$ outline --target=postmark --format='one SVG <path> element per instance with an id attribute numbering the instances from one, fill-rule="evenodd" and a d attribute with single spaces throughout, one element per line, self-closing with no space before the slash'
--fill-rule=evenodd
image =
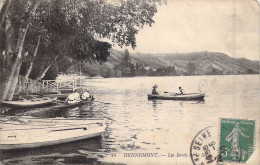
<path id="1" fill-rule="evenodd" d="M 222 118 L 220 120 L 220 127 L 219 148 L 219 153 L 221 156 L 223 161 L 226 162 L 238 162 L 245 163 L 250 157 L 253 154 L 254 148 L 255 124 L 254 120 L 231 119 Z"/>
<path id="2" fill-rule="evenodd" d="M 220 156 L 218 154 L 217 137 L 216 128 L 212 126 L 208 126 L 197 133 L 192 142 L 190 148 L 190 156 L 192 161 L 194 165 L 202 165 L 213 164 L 217 164 L 222 161 Z"/>

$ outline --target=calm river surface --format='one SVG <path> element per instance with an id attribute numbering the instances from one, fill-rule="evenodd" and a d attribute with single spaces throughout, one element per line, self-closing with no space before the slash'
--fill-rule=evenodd
<path id="1" fill-rule="evenodd" d="M 256 129 L 256 140 L 257 146 L 259 149 L 260 93 L 260 75 L 235 75 L 233 76 L 201 76 L 171 77 L 149 77 L 127 78 L 99 79 L 94 79 L 86 80 L 85 84 L 94 95 L 96 99 L 92 105 L 86 105 L 62 111 L 54 112 L 49 111 L 40 115 L 42 117 L 60 117 L 85 118 L 92 117 L 105 118 L 107 127 L 106 132 L 102 135 L 102 139 L 92 139 L 49 147 L 33 149 L 3 152 L 1 154 L 2 163 L 41 164 L 45 163 L 52 164 L 100 164 L 104 163 L 133 164 L 192 164 L 190 157 L 176 157 L 177 153 L 185 154 L 189 154 L 192 140 L 199 131 L 208 126 L 219 127 L 219 118 L 223 117 L 228 118 L 235 118 L 252 119 L 257 120 Z M 179 101 L 161 100 L 151 101 L 147 99 L 147 93 L 151 93 L 152 87 L 155 83 L 159 86 L 158 91 L 162 94 L 164 91 L 177 92 L 179 85 L 187 92 L 205 92 L 206 96 L 204 101 Z M 124 157 L 129 153 L 158 153 L 159 157 L 140 158 Z M 168 153 L 175 154 L 175 157 L 168 157 Z"/>

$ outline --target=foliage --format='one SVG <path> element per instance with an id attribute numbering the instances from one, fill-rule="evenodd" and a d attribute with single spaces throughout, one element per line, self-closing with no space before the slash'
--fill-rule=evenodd
<path id="1" fill-rule="evenodd" d="M 43 36 L 36 56 L 48 56 L 45 62 L 49 63 L 49 60 L 54 59 L 55 55 L 62 59 L 62 56 L 67 56 L 79 61 L 106 61 L 109 54 L 109 49 L 111 48 L 111 44 L 101 41 L 103 38 L 107 38 L 121 46 L 126 45 L 130 45 L 135 48 L 136 46 L 135 36 L 141 28 L 145 25 L 151 26 L 154 22 L 152 18 L 157 11 L 157 5 L 162 3 L 162 0 L 151 0 L 147 1 L 141 0 L 110 1 L 100 0 L 91 0 L 87 1 L 83 0 L 19 0 L 11 1 L 11 6 L 8 15 L 11 21 L 13 36 L 12 47 L 15 47 L 22 29 L 29 25 L 29 28 L 25 38 L 25 42 L 23 52 L 28 52 L 29 54 L 27 58 L 23 59 L 23 64 L 21 73 L 24 73 L 30 62 L 33 61 L 32 56 L 36 41 L 38 36 Z M 6 49 L 5 44 L 7 38 L 6 37 L 4 29 L 5 24 L 2 25 L 0 35 L 3 36 L 0 40 L 1 45 L 0 49 L 2 53 Z M 34 67 L 34 72 L 39 73 L 44 69 L 42 61 L 35 59 L 35 65 L 40 67 Z M 32 9 L 35 5 L 37 3 L 37 9 L 34 15 L 31 13 Z M 1 64 L 5 63 L 5 59 L 1 54 Z M 15 54 L 8 55 L 15 57 Z M 3 14 L 1 10 L 1 16 L 5 16 Z"/>
<path id="2" fill-rule="evenodd" d="M 187 65 L 187 69 L 188 75 L 194 75 L 196 71 L 196 65 L 193 63 L 189 62 Z"/>
<path id="3" fill-rule="evenodd" d="M 123 55 L 123 57 L 121 61 L 118 65 L 116 65 L 114 69 L 116 70 L 120 70 L 121 72 L 121 76 L 126 77 L 131 77 L 129 76 L 134 75 L 134 67 L 130 60 L 130 55 L 128 50 L 126 49 Z"/>

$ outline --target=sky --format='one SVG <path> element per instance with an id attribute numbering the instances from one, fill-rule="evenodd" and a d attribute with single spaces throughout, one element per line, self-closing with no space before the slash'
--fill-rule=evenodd
<path id="1" fill-rule="evenodd" d="M 260 29 L 259 8 L 257 1 L 251 0 L 168 0 L 167 5 L 161 6 L 154 18 L 155 22 L 151 27 L 147 26 L 140 30 L 136 38 L 137 42 L 137 48 L 133 51 L 130 46 L 126 48 L 131 52 L 160 54 L 167 53 L 175 53 L 208 51 L 221 52 L 233 57 L 241 58 L 242 57 L 254 60 L 259 60 L 260 52 L 259 46 L 260 40 L 259 34 Z M 114 48 L 120 50 L 120 47 L 114 45 Z"/>
<path id="2" fill-rule="evenodd" d="M 160 6 L 154 18 L 155 23 L 151 27 L 147 26 L 140 30 L 136 37 L 137 45 L 134 51 L 131 47 L 125 47 L 121 48 L 116 45 L 112 47 L 118 50 L 123 50 L 127 48 L 131 53 L 150 53 L 154 54 L 173 53 L 199 52 L 203 51 L 222 52 L 232 57 L 241 58 L 246 58 L 252 60 L 260 60 L 260 25 L 259 6 L 256 0 L 168 0 L 166 5 Z M 3 1 L 4 0 L 0 0 L 0 8 Z"/>

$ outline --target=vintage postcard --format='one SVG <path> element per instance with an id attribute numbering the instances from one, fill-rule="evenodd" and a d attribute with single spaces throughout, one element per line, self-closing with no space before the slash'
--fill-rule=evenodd
<path id="1" fill-rule="evenodd" d="M 0 0 L 0 164 L 92 164 L 175 165 L 255 165 L 260 164 L 260 43 L 260 22 L 259 1 L 255 0 Z"/>

